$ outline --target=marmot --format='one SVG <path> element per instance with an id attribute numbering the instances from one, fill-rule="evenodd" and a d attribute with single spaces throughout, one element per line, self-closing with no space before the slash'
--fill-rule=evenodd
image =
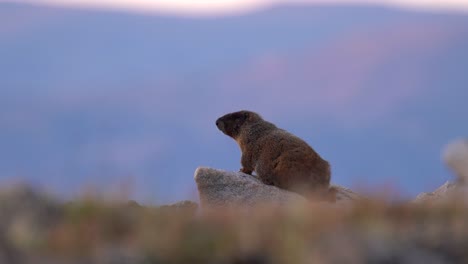
<path id="1" fill-rule="evenodd" d="M 316 198 L 330 200 L 334 200 L 335 195 L 334 190 L 329 189 L 331 172 L 329 163 L 320 157 L 306 142 L 301 139 L 265 120 L 259 114 L 246 110 L 227 114 L 217 119 L 216 126 L 225 134 L 233 138 L 239 144 L 242 154 L 240 171 L 247 174 L 252 174 L 254 170 L 263 183 L 298 193 L 309 198 Z"/>

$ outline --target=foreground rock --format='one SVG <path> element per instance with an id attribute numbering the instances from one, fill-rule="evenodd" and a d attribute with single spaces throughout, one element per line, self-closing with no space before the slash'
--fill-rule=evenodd
<path id="1" fill-rule="evenodd" d="M 209 168 L 199 167 L 195 173 L 195 180 L 199 191 L 201 206 L 227 206 L 231 205 L 250 206 L 260 203 L 272 203 L 276 204 L 301 203 L 307 202 L 305 198 L 297 194 L 272 186 L 263 184 L 257 177 L 238 172 L 231 172 Z M 333 186 L 338 189 L 337 196 L 337 203 L 350 202 L 364 198 L 348 189 L 338 186 Z"/>

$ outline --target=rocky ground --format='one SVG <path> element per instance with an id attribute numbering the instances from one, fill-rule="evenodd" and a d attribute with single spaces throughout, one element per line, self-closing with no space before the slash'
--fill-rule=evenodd
<path id="1" fill-rule="evenodd" d="M 453 182 L 448 182 L 432 193 L 421 194 L 412 201 L 392 203 L 370 197 L 365 198 L 346 188 L 335 186 L 338 191 L 336 203 L 311 202 L 298 195 L 262 183 L 251 175 L 200 167 L 194 174 L 200 195 L 200 205 L 190 201 L 159 207 L 143 206 L 133 201 L 117 201 L 85 198 L 66 203 L 50 197 L 27 186 L 16 186 L 0 191 L 0 263 L 16 264 L 41 263 L 213 263 L 453 263 L 468 263 L 468 195 L 466 165 L 468 154 L 468 144 L 462 140 L 451 145 L 444 151 L 443 159 L 459 178 Z"/>

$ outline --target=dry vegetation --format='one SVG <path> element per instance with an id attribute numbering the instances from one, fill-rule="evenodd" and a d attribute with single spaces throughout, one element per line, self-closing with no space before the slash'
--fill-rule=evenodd
<path id="1" fill-rule="evenodd" d="M 202 214 L 190 202 L 180 206 L 151 207 L 141 206 L 133 202 L 114 202 L 84 199 L 64 204 L 57 203 L 27 188 L 0 196 L 1 229 L 0 238 L 0 263 L 307 263 L 468 263 L 468 208 L 455 201 L 444 205 L 412 204 L 391 204 L 375 201 L 368 201 L 348 206 L 332 206 L 328 204 L 312 204 L 305 206 L 274 207 L 265 205 L 257 208 L 206 209 Z"/>

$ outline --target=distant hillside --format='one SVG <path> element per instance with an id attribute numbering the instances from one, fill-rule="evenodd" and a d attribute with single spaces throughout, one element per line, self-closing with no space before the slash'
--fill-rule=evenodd
<path id="1" fill-rule="evenodd" d="M 22 176 L 29 180 L 71 193 L 90 183 L 99 185 L 130 178 L 140 192 L 139 198 L 180 199 L 194 190 L 192 175 L 198 164 L 237 170 L 239 153 L 234 143 L 216 131 L 213 121 L 225 112 L 246 108 L 258 111 L 268 119 L 304 138 L 318 149 L 333 165 L 333 181 L 345 185 L 357 183 L 381 185 L 392 182 L 411 195 L 440 185 L 448 176 L 439 160 L 439 149 L 451 138 L 468 134 L 466 102 L 468 95 L 468 17 L 460 14 L 412 12 L 379 7 L 354 6 L 279 6 L 243 15 L 214 18 L 194 18 L 57 8 L 17 4 L 0 3 L 0 171 L 0 179 Z"/>

